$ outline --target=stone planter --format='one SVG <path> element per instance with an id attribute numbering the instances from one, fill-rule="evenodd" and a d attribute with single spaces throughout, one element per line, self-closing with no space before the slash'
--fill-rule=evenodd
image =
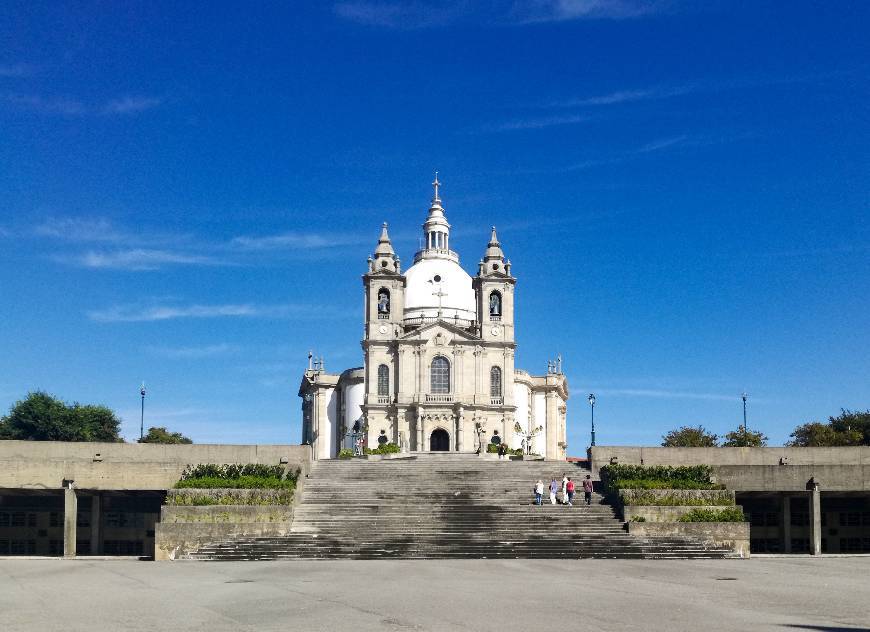
<path id="1" fill-rule="evenodd" d="M 727 547 L 734 553 L 742 558 L 750 558 L 750 524 L 745 522 L 630 522 L 627 525 L 629 534 L 644 537 L 671 537 L 678 536 L 694 538 L 713 546 Z"/>
<path id="2" fill-rule="evenodd" d="M 622 515 L 624 521 L 629 522 L 636 517 L 644 517 L 646 522 L 658 523 L 661 522 L 677 522 L 679 518 L 697 509 L 718 511 L 729 507 L 721 506 L 700 506 L 696 505 L 666 506 L 638 505 L 627 505 L 622 507 Z M 742 507 L 737 506 L 738 509 Z"/>

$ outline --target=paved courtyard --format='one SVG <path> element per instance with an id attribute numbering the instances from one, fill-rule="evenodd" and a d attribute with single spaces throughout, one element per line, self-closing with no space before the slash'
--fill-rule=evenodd
<path id="1" fill-rule="evenodd" d="M 185 630 L 209 631 L 460 630 L 482 631 L 537 630 L 687 630 L 709 632 L 719 630 L 821 630 L 870 629 L 870 557 L 777 559 L 670 561 L 592 560 L 568 561 L 322 561 L 239 563 L 160 563 L 125 561 L 0 560 L 0 628 L 3 632 Z"/>

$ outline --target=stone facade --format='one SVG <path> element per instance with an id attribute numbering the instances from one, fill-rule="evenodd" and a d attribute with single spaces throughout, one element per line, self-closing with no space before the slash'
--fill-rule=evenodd
<path id="1" fill-rule="evenodd" d="M 450 227 L 441 204 L 436 177 L 435 192 L 423 229 L 423 247 L 414 255 L 414 263 L 404 274 L 385 225 L 363 276 L 364 305 L 363 367 L 335 374 L 325 372 L 322 361 L 309 364 L 298 393 L 303 399 L 303 443 L 312 443 L 314 458 L 334 458 L 341 447 L 352 447 L 348 438 L 357 428 L 369 448 L 385 442 L 397 443 L 403 451 L 445 450 L 470 453 L 486 446 L 496 435 L 510 446 L 553 459 L 565 459 L 568 387 L 559 363 L 551 363 L 546 375 L 534 376 L 515 367 L 515 279 L 494 228 L 474 278 L 461 267 L 458 254 L 450 249 Z"/>

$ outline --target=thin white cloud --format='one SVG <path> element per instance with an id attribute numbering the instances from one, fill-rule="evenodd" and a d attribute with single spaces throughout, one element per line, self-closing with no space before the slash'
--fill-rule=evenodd
<path id="1" fill-rule="evenodd" d="M 338 17 L 364 25 L 398 29 L 411 29 L 441 27 L 463 22 L 500 26 L 507 26 L 595 19 L 621 20 L 638 18 L 662 12 L 674 1 L 652 0 L 492 0 L 484 5 L 470 0 L 347 0 L 335 3 L 334 12 Z"/>
<path id="2" fill-rule="evenodd" d="M 104 323 L 121 322 L 148 322 L 181 319 L 201 319 L 235 317 L 260 318 L 284 318 L 303 315 L 318 311 L 310 305 L 261 305 L 246 303 L 247 304 L 189 305 L 161 305 L 153 306 L 131 305 L 116 305 L 105 309 L 89 311 L 87 315 L 92 321 Z"/>
<path id="3" fill-rule="evenodd" d="M 223 265 L 230 265 L 226 262 L 209 255 L 189 254 L 164 250 L 142 249 L 123 249 L 111 251 L 89 251 L 74 255 L 66 255 L 54 257 L 58 261 L 93 269 L 113 269 L 139 271 L 155 270 L 168 265 L 204 265 L 208 266 Z"/>
<path id="4" fill-rule="evenodd" d="M 41 237 L 47 237 L 71 241 L 92 242 L 111 242 L 120 241 L 129 237 L 120 231 L 108 220 L 101 218 L 87 218 L 71 217 L 69 218 L 49 218 L 34 228 L 34 234 Z"/>
<path id="5" fill-rule="evenodd" d="M 338 17 L 364 25 L 398 29 L 413 29 L 445 26 L 465 17 L 470 13 L 469 3 L 461 1 L 446 2 L 420 1 L 388 1 L 354 0 L 339 2 L 334 5 L 334 12 Z"/>
<path id="6" fill-rule="evenodd" d="M 568 108 L 579 107 L 577 108 L 613 105 L 636 102 L 666 99 L 679 96 L 688 95 L 703 88 L 698 85 L 681 85 L 677 86 L 662 86 L 639 89 L 621 90 L 601 95 L 562 100 L 549 103 L 549 107 Z"/>
<path id="7" fill-rule="evenodd" d="M 68 116 L 109 115 L 128 115 L 141 112 L 159 106 L 163 101 L 157 97 L 134 96 L 126 96 L 109 100 L 101 104 L 88 104 L 79 99 L 62 96 L 45 96 L 34 94 L 8 93 L 0 97 L 0 99 L 17 108 L 41 113 Z"/>
<path id="8" fill-rule="evenodd" d="M 154 97 L 132 96 L 126 96 L 121 98 L 110 100 L 103 108 L 103 113 L 108 114 L 128 114 L 141 112 L 158 106 L 162 103 L 162 99 Z"/>
<path id="9" fill-rule="evenodd" d="M 584 115 L 567 115 L 565 116 L 533 117 L 533 118 L 519 119 L 502 123 L 484 126 L 482 131 L 498 132 L 524 130 L 541 129 L 549 127 L 569 125 L 587 122 L 591 117 Z"/>
<path id="10" fill-rule="evenodd" d="M 0 64 L 0 77 L 14 78 L 31 76 L 35 71 L 32 65 L 21 63 L 15 63 L 13 64 Z"/>
<path id="11" fill-rule="evenodd" d="M 317 249 L 348 245 L 359 244 L 363 242 L 363 238 L 359 236 L 340 234 L 287 232 L 274 235 L 254 236 L 239 236 L 231 239 L 231 245 L 247 250 L 311 249 Z"/>
<path id="12" fill-rule="evenodd" d="M 650 142 L 634 150 L 634 153 L 639 154 L 654 152 L 678 145 L 685 144 L 689 139 L 689 135 L 680 135 L 672 137 L 660 139 Z"/>
<path id="13" fill-rule="evenodd" d="M 168 358 L 177 359 L 192 359 L 207 358 L 235 353 L 239 351 L 238 346 L 225 343 L 200 346 L 165 347 L 167 346 L 146 347 L 146 351 L 152 354 Z"/>
<path id="14" fill-rule="evenodd" d="M 87 113 L 87 108 L 81 101 L 64 97 L 43 97 L 38 95 L 20 94 L 11 93 L 4 96 L 4 100 L 16 108 L 34 111 L 47 114 L 52 114 L 68 116 L 79 116 Z"/>
<path id="15" fill-rule="evenodd" d="M 740 394 L 727 394 L 703 393 L 684 391 L 678 391 L 659 389 L 597 389 L 596 394 L 619 396 L 663 399 L 689 399 L 715 401 L 736 401 L 740 399 Z M 759 401 L 756 397 L 754 401 Z"/>
<path id="16" fill-rule="evenodd" d="M 662 12 L 668 5 L 660 0 L 516 0 L 512 14 L 513 19 L 522 24 L 568 21 L 586 19 L 622 20 L 639 18 Z"/>

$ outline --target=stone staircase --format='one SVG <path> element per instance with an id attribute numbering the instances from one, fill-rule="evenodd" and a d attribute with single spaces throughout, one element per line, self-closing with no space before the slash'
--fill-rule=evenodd
<path id="1" fill-rule="evenodd" d="M 579 483 L 588 472 L 573 464 L 538 461 L 500 461 L 474 455 L 450 453 L 425 453 L 416 457 L 378 461 L 356 460 L 327 460 L 314 463 L 295 511 L 289 536 L 239 538 L 204 545 L 188 559 L 221 560 L 262 560 L 308 558 L 340 558 L 361 559 L 394 558 L 720 558 L 729 553 L 686 538 L 643 538 L 629 535 L 613 510 L 596 492 L 591 507 L 584 506 L 580 492 L 573 507 L 550 504 L 546 493 L 544 506 L 533 505 L 532 485 L 540 478 L 546 486 L 553 477 L 560 481 L 564 473 Z"/>

